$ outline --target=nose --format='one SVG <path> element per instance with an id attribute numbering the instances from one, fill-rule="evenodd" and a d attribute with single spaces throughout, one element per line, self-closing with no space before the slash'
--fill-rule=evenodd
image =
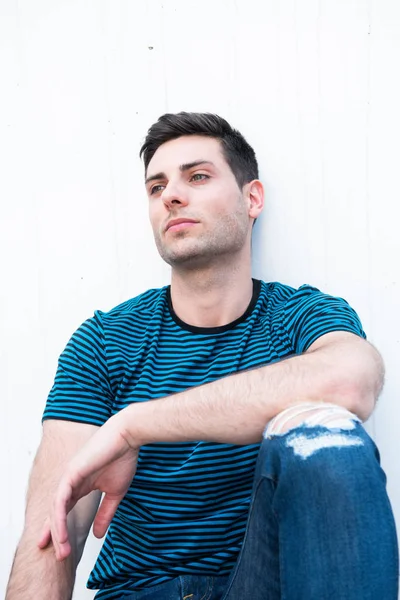
<path id="1" fill-rule="evenodd" d="M 165 206 L 169 209 L 180 205 L 185 206 L 188 204 L 188 200 L 187 196 L 181 186 L 177 184 L 170 181 L 166 186 L 161 194 L 161 198 Z"/>

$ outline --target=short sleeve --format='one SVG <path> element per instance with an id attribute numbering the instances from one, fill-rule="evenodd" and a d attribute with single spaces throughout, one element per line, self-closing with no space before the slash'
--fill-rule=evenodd
<path id="1" fill-rule="evenodd" d="M 344 299 L 324 294 L 317 289 L 308 285 L 302 285 L 288 300 L 283 311 L 284 327 L 291 341 L 295 353 L 305 352 L 318 338 L 325 334 L 336 331 L 344 331 L 356 334 L 361 337 L 366 338 L 358 315 Z"/>
<path id="2" fill-rule="evenodd" d="M 43 416 L 43 420 L 52 419 L 61 419 L 102 426 L 112 414 L 113 396 L 109 381 L 101 319 L 98 312 L 94 317 L 84 322 L 72 336 L 59 359 L 58 366 L 53 386 L 49 394 Z"/>

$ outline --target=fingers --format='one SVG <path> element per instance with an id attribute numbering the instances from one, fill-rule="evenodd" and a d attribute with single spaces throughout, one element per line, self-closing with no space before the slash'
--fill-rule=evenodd
<path id="1" fill-rule="evenodd" d="M 37 544 L 39 548 L 43 550 L 47 548 L 52 541 L 57 560 L 60 561 L 64 560 L 71 553 L 71 548 L 68 537 L 68 531 L 66 526 L 67 518 L 67 512 L 66 504 L 57 497 L 54 505 L 52 519 L 48 518 L 46 520 L 41 534 Z M 65 529 L 64 530 L 63 521 L 65 517 Z M 61 504 L 57 507 L 57 500 Z M 62 509 L 64 505 L 65 510 Z M 60 518 L 60 524 L 58 521 Z"/>
<path id="2" fill-rule="evenodd" d="M 51 526 L 51 536 L 57 560 L 61 561 L 68 557 L 71 552 L 71 546 L 69 541 L 69 537 L 67 523 L 67 515 L 75 503 L 71 503 L 72 488 L 68 483 L 62 482 L 58 488 L 54 502 Z"/>
<path id="3" fill-rule="evenodd" d="M 124 496 L 123 495 L 115 496 L 111 496 L 106 494 L 103 499 L 96 515 L 93 526 L 93 532 L 96 538 L 101 538 L 104 536 L 119 505 Z"/>
<path id="4" fill-rule="evenodd" d="M 55 549 L 56 560 L 60 562 L 61 562 L 67 558 L 71 553 L 71 546 L 69 542 L 70 541 L 67 541 L 61 544 L 57 544 L 54 549 Z"/>
<path id="5" fill-rule="evenodd" d="M 71 548 L 68 540 L 62 544 L 58 543 L 55 537 L 53 540 L 53 537 L 49 519 L 47 519 L 46 523 L 38 542 L 38 547 L 43 550 L 47 548 L 52 540 L 57 560 L 60 561 L 64 560 L 71 552 Z"/>
<path id="6" fill-rule="evenodd" d="M 46 519 L 41 535 L 38 542 L 38 546 L 40 549 L 44 549 L 50 544 L 51 538 L 51 531 L 50 520 Z"/>

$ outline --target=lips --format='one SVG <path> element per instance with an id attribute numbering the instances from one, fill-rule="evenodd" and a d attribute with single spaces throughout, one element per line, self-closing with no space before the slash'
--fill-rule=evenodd
<path id="1" fill-rule="evenodd" d="M 188 218 L 181 218 L 177 219 L 174 219 L 169 221 L 165 227 L 165 231 L 169 230 L 172 227 L 185 224 L 193 224 L 198 223 L 198 221 Z"/>

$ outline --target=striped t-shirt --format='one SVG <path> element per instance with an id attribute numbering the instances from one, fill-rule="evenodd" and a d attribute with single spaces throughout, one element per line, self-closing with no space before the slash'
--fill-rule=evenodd
<path id="1" fill-rule="evenodd" d="M 120 305 L 106 313 L 98 311 L 75 332 L 60 357 L 54 385 L 49 395 L 43 419 L 64 419 L 101 426 L 110 416 L 133 402 L 142 402 L 176 393 L 240 371 L 268 364 L 305 351 L 321 335 L 334 331 L 347 331 L 365 337 L 360 321 L 351 307 L 342 299 L 326 295 L 306 284 L 297 290 L 285 285 L 254 280 L 252 301 L 243 316 L 226 326 L 207 328 L 194 327 L 182 322 L 173 310 L 169 287 L 150 290 Z M 254 468 L 259 445 L 236 446 L 195 440 L 183 443 L 154 443 L 143 446 L 140 451 L 136 475 L 112 522 L 88 583 L 88 588 L 99 589 L 96 599 L 117 598 L 122 590 L 139 590 L 185 574 L 210 575 L 228 575 L 235 563 L 242 543 L 250 500 Z"/>

